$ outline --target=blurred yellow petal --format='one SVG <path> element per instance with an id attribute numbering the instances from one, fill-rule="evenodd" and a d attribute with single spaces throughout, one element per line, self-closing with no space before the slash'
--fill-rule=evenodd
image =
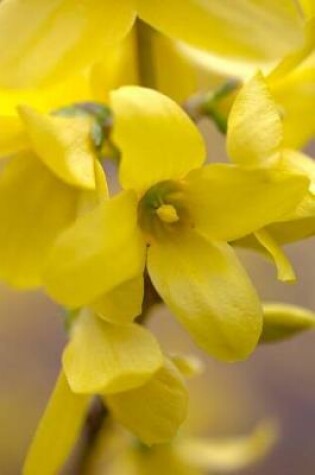
<path id="1" fill-rule="evenodd" d="M 315 328 L 315 313 L 304 308 L 292 305 L 279 303 L 269 303 L 263 305 L 264 319 L 263 331 L 261 337 L 260 342 L 265 343 L 275 343 L 292 337 L 304 331 Z"/>
<path id="2" fill-rule="evenodd" d="M 28 107 L 20 107 L 19 110 L 34 150 L 42 161 L 60 178 L 67 183 L 71 185 L 83 188 L 91 189 L 95 188 L 95 176 L 94 169 L 95 151 L 93 147 L 91 136 L 92 121 L 86 117 L 67 117 L 51 116 L 39 113 Z"/>
<path id="3" fill-rule="evenodd" d="M 276 241 L 280 244 L 284 244 L 291 243 L 305 239 L 315 235 L 315 215 L 314 217 L 304 218 L 292 221 L 283 222 L 274 224 L 268 227 L 268 229 Z"/>
<path id="4" fill-rule="evenodd" d="M 102 56 L 103 60 L 96 63 L 92 66 L 90 76 L 94 100 L 102 102 L 108 102 L 109 91 L 125 85 L 138 84 L 138 71 L 137 44 L 135 31 L 135 27 L 123 41 L 114 46 L 108 47 Z"/>
<path id="5" fill-rule="evenodd" d="M 121 39 L 131 27 L 134 20 L 135 13 L 133 0 L 124 0 L 113 3 L 101 0 L 58 0 L 51 2 L 40 0 L 7 0 L 1 3 L 0 14 L 0 85 L 11 87 L 21 87 L 29 85 L 37 85 L 46 80 L 56 80 L 92 62 L 101 56 L 105 45 L 109 43 L 113 44 Z"/>
<path id="6" fill-rule="evenodd" d="M 235 437 L 234 439 L 187 439 L 179 440 L 176 446 L 177 450 L 182 458 L 189 464 L 203 470 L 224 473 L 237 472 L 251 465 L 265 457 L 271 450 L 274 446 L 277 439 L 277 429 L 274 423 L 270 422 L 264 422 L 259 425 L 253 433 L 248 436 Z"/>
<path id="7" fill-rule="evenodd" d="M 313 64 L 310 63 L 295 70 L 281 80 L 271 85 L 272 94 L 279 105 L 283 114 L 284 136 L 284 145 L 288 147 L 299 148 L 307 144 L 307 142 L 315 136 L 314 110 L 315 96 L 315 53 L 313 56 Z"/>
<path id="8" fill-rule="evenodd" d="M 41 420 L 38 428 L 28 453 L 23 470 L 23 475 L 56 475 L 69 456 L 80 434 L 90 401 L 90 396 L 84 395 L 76 395 L 71 392 L 66 379 L 63 373 L 61 373 L 56 384 L 55 388 L 48 405 Z"/>
<path id="9" fill-rule="evenodd" d="M 294 211 L 308 190 L 309 180 L 304 176 L 283 171 L 244 169 L 227 165 L 216 164 L 205 166 L 190 173 L 187 178 L 186 189 L 187 204 L 190 208 L 193 221 L 196 229 L 210 238 L 217 240 L 231 241 L 257 230 L 272 222 L 281 220 L 290 213 Z"/>
<path id="10" fill-rule="evenodd" d="M 299 2 L 302 6 L 304 10 L 304 11 L 309 18 L 313 17 L 315 14 L 315 4 L 314 0 L 299 0 Z"/>
<path id="11" fill-rule="evenodd" d="M 24 152 L 12 157 L 0 175 L 0 278 L 14 286 L 25 289 L 41 286 L 41 275 L 46 258 L 56 238 L 75 219 L 78 195 L 77 191 L 65 185 L 52 175 L 48 169 L 30 152 Z"/>
<path id="12" fill-rule="evenodd" d="M 185 378 L 189 378 L 193 377 L 202 373 L 204 369 L 203 363 L 200 359 L 193 355 L 181 355 L 178 354 L 170 356 L 172 361 L 182 374 Z"/>
<path id="13" fill-rule="evenodd" d="M 124 283 L 105 294 L 92 304 L 90 306 L 100 317 L 106 321 L 116 324 L 123 324 L 132 322 L 135 318 L 141 314 L 144 291 L 144 283 L 143 276 L 141 275 Z"/>
<path id="14" fill-rule="evenodd" d="M 148 252 L 148 268 L 151 279 L 158 292 L 174 314 L 189 332 L 197 344 L 208 353 L 220 359 L 227 361 L 232 361 L 244 359 L 252 352 L 256 345 L 260 335 L 262 324 L 262 313 L 258 297 L 246 273 L 233 251 L 226 243 L 210 243 L 196 234 L 181 235 L 178 239 L 153 243 Z"/>
<path id="15" fill-rule="evenodd" d="M 0 126 L 1 130 L 0 139 L 0 158 L 5 158 L 9 155 L 20 151 L 28 147 L 29 141 L 23 125 L 21 121 L 17 116 L 13 116 L 3 117 L 0 116 Z"/>
<path id="16" fill-rule="evenodd" d="M 64 352 L 63 359 L 63 367 L 72 391 L 76 393 L 114 393 L 124 391 L 144 384 L 163 364 L 163 358 L 157 342 L 148 330 L 136 324 L 118 325 L 107 323 L 89 311 L 83 311 L 75 322 L 70 336 L 70 340 Z"/>
<path id="17" fill-rule="evenodd" d="M 187 392 L 184 381 L 180 373 L 177 369 L 169 360 L 165 360 L 164 367 L 157 372 L 145 385 L 130 391 L 108 396 L 106 398 L 106 403 L 114 417 L 118 421 L 131 431 L 143 442 L 148 445 L 168 442 L 175 436 L 180 426 L 186 418 L 188 398 Z"/>
<path id="18" fill-rule="evenodd" d="M 145 244 L 137 224 L 137 200 L 134 194 L 130 191 L 122 193 L 111 199 L 107 200 L 94 210 L 80 218 L 60 236 L 52 250 L 45 271 L 45 284 L 47 292 L 57 301 L 69 307 L 79 307 L 93 302 L 121 284 L 141 274 L 144 268 L 145 252 Z"/>
<path id="19" fill-rule="evenodd" d="M 268 231 L 264 230 L 260 230 L 255 233 L 256 238 L 263 247 L 270 255 L 274 261 L 277 268 L 278 274 L 278 279 L 285 282 L 293 282 L 297 279 L 292 265 L 282 249 L 274 239 L 272 235 Z"/>
<path id="20" fill-rule="evenodd" d="M 155 91 L 134 86 L 121 88 L 111 93 L 111 106 L 114 113 L 115 123 L 113 134 L 113 140 L 122 152 L 122 158 L 120 169 L 120 180 L 123 188 L 132 188 L 142 192 L 152 185 L 164 180 L 179 179 L 186 175 L 190 170 L 200 166 L 206 157 L 205 147 L 201 136 L 197 128 L 179 106 L 169 98 Z"/>
<path id="21" fill-rule="evenodd" d="M 246 84 L 242 88 L 234 102 L 229 116 L 228 123 L 227 147 L 230 156 L 233 161 L 241 165 L 248 166 L 261 166 L 270 165 L 277 161 L 278 157 L 277 153 L 282 143 L 283 135 L 283 128 L 279 112 L 265 81 L 261 74 L 258 74 Z"/>
<path id="22" fill-rule="evenodd" d="M 277 3 L 272 0 L 265 0 L 258 2 L 251 0 L 235 0 L 231 2 L 227 0 L 213 0 L 209 1 L 191 0 L 183 2 L 179 0 L 168 0 L 168 2 L 162 2 L 158 0 L 138 0 L 138 10 L 141 17 L 157 29 L 170 36 L 212 53 L 215 58 L 224 57 L 231 62 L 230 75 L 238 72 L 233 66 L 233 61 L 251 62 L 254 67 L 262 63 L 267 64 L 279 59 L 303 42 L 303 24 L 298 7 L 293 0 L 285 0 Z M 187 19 L 189 19 L 189 29 L 187 25 Z"/>

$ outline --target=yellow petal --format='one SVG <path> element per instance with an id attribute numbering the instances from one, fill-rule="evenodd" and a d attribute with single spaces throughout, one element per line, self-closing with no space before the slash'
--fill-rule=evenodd
<path id="1" fill-rule="evenodd" d="M 132 322 L 135 318 L 141 314 L 144 291 L 144 284 L 143 275 L 135 277 L 135 278 L 124 283 L 105 294 L 92 304 L 90 306 L 101 318 L 108 322 L 116 324 L 123 324 Z"/>
<path id="2" fill-rule="evenodd" d="M 141 274 L 144 268 L 145 252 L 145 244 L 137 225 L 137 200 L 133 193 L 129 191 L 107 200 L 94 210 L 78 219 L 75 223 L 60 236 L 51 252 L 45 271 L 45 282 L 48 293 L 57 301 L 69 307 L 79 307 L 93 302 L 124 282 L 129 280 Z"/>
<path id="3" fill-rule="evenodd" d="M 311 17 L 315 16 L 315 5 L 314 0 L 299 0 L 299 2 L 302 6 L 307 16 L 307 17 L 311 18 Z"/>
<path id="4" fill-rule="evenodd" d="M 281 80 L 271 85 L 272 94 L 280 106 L 283 114 L 284 136 L 284 145 L 288 147 L 299 148 L 303 147 L 315 134 L 315 126 L 313 118 L 313 105 L 315 102 L 315 55 L 314 53 L 312 62 L 298 68 Z"/>
<path id="5" fill-rule="evenodd" d="M 264 314 L 264 320 L 263 331 L 261 337 L 260 342 L 265 343 L 271 343 L 276 342 L 290 338 L 301 332 L 315 328 L 315 313 L 304 308 L 288 304 L 274 303 L 267 304 L 264 304 L 263 308 Z"/>
<path id="6" fill-rule="evenodd" d="M 95 188 L 95 177 L 94 168 L 95 152 L 91 138 L 91 130 L 92 124 L 90 119 L 86 117 L 67 117 L 51 116 L 39 113 L 28 107 L 20 107 L 19 111 L 24 122 L 33 147 L 39 158 L 60 178 L 69 184 L 83 188 L 91 189 Z"/>
<path id="7" fill-rule="evenodd" d="M 0 126 L 1 130 L 0 139 L 0 158 L 5 158 L 9 155 L 20 151 L 28 147 L 29 141 L 22 122 L 17 116 L 10 116 L 4 117 L 0 116 Z"/>
<path id="8" fill-rule="evenodd" d="M 90 396 L 73 394 L 70 389 L 63 373 L 61 373 L 56 384 L 55 388 L 48 405 L 41 420 L 38 428 L 28 453 L 23 470 L 23 475 L 55 475 L 61 468 L 67 459 L 79 436 L 90 401 Z"/>
<path id="9" fill-rule="evenodd" d="M 208 353 L 222 360 L 233 361 L 246 358 L 254 349 L 260 336 L 262 324 L 262 313 L 258 297 L 248 277 L 233 251 L 226 243 L 210 243 L 196 234 L 179 235 L 177 239 L 152 244 L 148 253 L 148 268 L 151 279 L 158 292 L 174 314 L 189 332 L 197 344 Z"/>
<path id="10" fill-rule="evenodd" d="M 277 3 L 272 0 L 262 0 L 258 2 L 251 0 L 235 0 L 231 2 L 227 0 L 220 0 L 202 1 L 190 0 L 183 2 L 179 0 L 170 0 L 163 2 L 156 0 L 138 0 L 139 16 L 159 30 L 171 37 L 179 39 L 199 48 L 206 50 L 214 56 L 214 60 L 223 57 L 230 62 L 230 75 L 238 74 L 234 63 L 251 63 L 253 68 L 259 65 L 270 65 L 274 61 L 279 59 L 303 42 L 303 24 L 298 7 L 293 0 L 285 0 Z M 187 19 L 189 19 L 189 29 L 187 25 Z"/>
<path id="11" fill-rule="evenodd" d="M 92 313 L 85 310 L 80 315 L 74 324 L 70 339 L 63 356 L 63 367 L 72 391 L 76 393 L 114 393 L 133 388 L 145 383 L 163 364 L 162 354 L 155 339 L 148 330 L 136 324 L 118 325 L 107 323 Z"/>
<path id="12" fill-rule="evenodd" d="M 281 248 L 278 244 L 273 238 L 272 234 L 265 230 L 260 230 L 255 233 L 256 238 L 263 247 L 272 257 L 277 268 L 278 274 L 278 279 L 285 282 L 293 282 L 297 279 L 293 268 L 289 260 Z"/>
<path id="13" fill-rule="evenodd" d="M 115 119 L 113 134 L 113 140 L 122 152 L 122 161 L 120 167 L 120 180 L 123 187 L 135 189 L 141 193 L 154 184 L 161 181 L 181 178 L 187 174 L 190 170 L 199 166 L 203 163 L 206 155 L 205 148 L 202 138 L 196 127 L 178 105 L 170 99 L 155 91 L 134 86 L 121 88 L 111 93 L 111 106 L 113 110 Z"/>
<path id="14" fill-rule="evenodd" d="M 305 239 L 315 235 L 315 217 L 310 217 L 308 218 L 304 218 L 292 221 L 283 222 L 274 224 L 268 227 L 268 230 L 279 244 L 284 244 L 291 243 Z"/>
<path id="15" fill-rule="evenodd" d="M 176 445 L 177 452 L 186 462 L 186 463 L 202 470 L 224 473 L 235 472 L 243 469 L 253 464 L 266 456 L 274 446 L 277 439 L 277 429 L 274 423 L 267 421 L 259 425 L 252 434 L 224 440 L 216 439 L 180 439 Z"/>
<path id="16" fill-rule="evenodd" d="M 229 155 L 233 161 L 241 165 L 248 166 L 265 166 L 270 165 L 277 161 L 277 153 L 282 143 L 283 135 L 283 128 L 279 112 L 265 81 L 261 74 L 257 74 L 254 78 L 249 81 L 241 90 L 236 98 L 229 116 L 228 125 L 227 147 Z"/>
<path id="17" fill-rule="evenodd" d="M 114 418 L 135 434 L 141 441 L 148 445 L 169 442 L 176 434 L 179 427 L 185 420 L 187 411 L 187 392 L 182 376 L 175 366 L 168 360 L 166 360 L 164 366 L 144 385 L 133 390 L 109 396 L 106 397 L 106 402 Z"/>
<path id="18" fill-rule="evenodd" d="M 29 152 L 24 152 L 13 157 L 2 172 L 0 178 L 0 278 L 14 286 L 25 289 L 41 285 L 41 275 L 44 264 L 51 247 L 56 238 L 75 218 L 78 195 L 77 191 L 65 185 L 52 175 L 48 169 L 35 157 Z"/>
<path id="19" fill-rule="evenodd" d="M 257 170 L 244 169 L 227 165 L 215 164 L 206 166 L 194 171 L 188 176 L 186 193 L 187 204 L 190 208 L 193 221 L 197 230 L 216 240 L 231 241 L 261 228 L 268 224 L 285 218 L 289 213 L 294 211 L 307 192 L 309 182 L 307 178 L 300 175 L 278 170 Z"/>
<path id="20" fill-rule="evenodd" d="M 106 44 L 118 42 L 131 27 L 135 16 L 133 0 L 125 0 L 113 3 L 101 0 L 59 0 L 52 2 L 48 2 L 40 0 L 7 0 L 1 3 L 0 14 L 0 66 L 1 72 L 0 85 L 11 87 L 21 87 L 29 85 L 36 85 L 48 79 L 55 80 L 67 75 L 73 71 L 93 62 L 95 58 L 100 57 Z"/>

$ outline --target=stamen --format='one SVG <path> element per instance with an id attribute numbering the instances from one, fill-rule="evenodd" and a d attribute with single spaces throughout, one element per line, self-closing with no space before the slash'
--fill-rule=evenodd
<path id="1" fill-rule="evenodd" d="M 173 205 L 167 204 L 162 204 L 156 211 L 156 213 L 162 222 L 163 221 L 164 223 L 171 224 L 179 221 L 179 217 L 177 213 L 176 209 Z"/>

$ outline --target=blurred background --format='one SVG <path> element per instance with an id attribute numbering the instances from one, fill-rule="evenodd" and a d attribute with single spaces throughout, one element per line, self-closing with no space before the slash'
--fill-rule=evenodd
<path id="1" fill-rule="evenodd" d="M 176 323 L 174 319 L 165 308 L 161 307 L 154 312 L 149 324 L 169 351 L 185 351 L 202 356 L 206 367 L 205 374 L 194 379 L 191 385 L 192 430 L 196 433 L 214 436 L 229 436 L 248 432 L 262 419 L 272 417 L 279 421 L 281 432 L 280 441 L 269 457 L 246 471 L 246 475 L 311 475 L 315 473 L 315 383 L 314 372 L 315 350 L 315 333 L 310 332 L 280 344 L 260 347 L 247 362 L 231 365 L 219 363 L 200 354 L 187 335 Z M 60 366 L 60 355 L 66 339 L 63 323 L 62 311 L 40 293 L 17 293 L 1 286 L 0 296 L 0 475 L 16 475 L 20 473 L 23 459 L 41 414 L 46 404 Z M 299 278 L 295 285 L 277 283 L 273 266 L 261 257 L 247 251 L 241 251 L 240 256 L 253 279 L 262 298 L 267 301 L 279 300 L 302 305 L 315 310 L 315 264 L 314 241 L 309 240 L 289 246 L 287 250 L 294 264 Z M 210 123 L 205 123 L 203 129 L 210 149 L 210 159 L 217 160 L 224 157 L 223 139 Z"/>

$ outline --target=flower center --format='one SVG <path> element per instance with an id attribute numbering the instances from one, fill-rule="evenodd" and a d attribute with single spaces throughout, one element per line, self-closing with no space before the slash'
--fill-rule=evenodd
<path id="1" fill-rule="evenodd" d="M 184 184 L 173 181 L 163 181 L 155 185 L 148 190 L 139 202 L 138 211 L 138 216 L 139 224 L 149 239 L 153 237 L 160 238 L 171 232 L 174 232 L 182 228 L 188 222 L 188 214 L 185 202 Z"/>

